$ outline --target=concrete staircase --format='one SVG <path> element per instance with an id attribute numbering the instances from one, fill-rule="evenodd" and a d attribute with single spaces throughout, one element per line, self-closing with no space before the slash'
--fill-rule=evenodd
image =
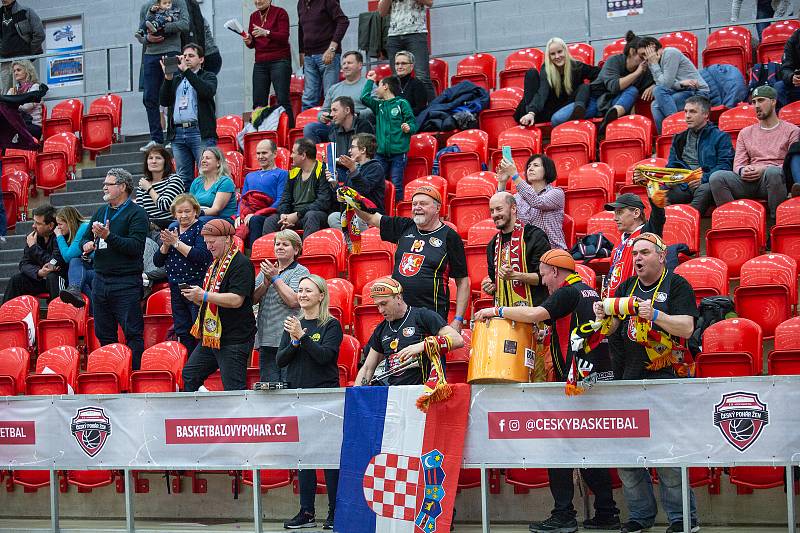
<path id="1" fill-rule="evenodd" d="M 142 176 L 143 164 L 143 155 L 138 149 L 149 141 L 149 136 L 126 136 L 125 141 L 112 146 L 110 150 L 97 156 L 94 167 L 87 163 L 88 157 L 78 169 L 77 179 L 68 181 L 65 188 L 43 198 L 41 191 L 38 197 L 30 200 L 31 208 L 48 201 L 56 208 L 71 205 L 76 207 L 84 217 L 89 218 L 102 206 L 102 184 L 108 170 L 114 167 L 123 167 L 134 175 L 134 184 Z M 25 244 L 25 236 L 32 231 L 32 218 L 29 213 L 29 221 L 18 222 L 13 234 L 8 235 L 6 244 L 0 248 L 0 293 L 4 293 L 9 277 L 19 271 L 18 266 Z"/>

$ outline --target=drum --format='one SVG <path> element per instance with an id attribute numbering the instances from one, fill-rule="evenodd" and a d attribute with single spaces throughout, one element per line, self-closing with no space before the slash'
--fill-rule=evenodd
<path id="1" fill-rule="evenodd" d="M 467 379 L 468 383 L 520 383 L 529 381 L 529 368 L 525 366 L 526 349 L 532 348 L 533 338 L 533 325 L 500 318 L 493 318 L 486 321 L 475 322 L 472 334 L 472 341 Z"/>

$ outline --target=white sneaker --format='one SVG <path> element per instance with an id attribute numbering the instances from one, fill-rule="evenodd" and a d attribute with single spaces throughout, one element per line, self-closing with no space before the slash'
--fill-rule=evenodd
<path id="1" fill-rule="evenodd" d="M 142 152 L 146 152 L 147 151 L 158 144 L 154 141 L 151 140 L 146 144 L 140 148 L 141 153 Z"/>

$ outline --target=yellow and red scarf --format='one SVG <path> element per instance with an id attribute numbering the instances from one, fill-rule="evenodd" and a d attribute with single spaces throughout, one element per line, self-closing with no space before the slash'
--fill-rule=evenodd
<path id="1" fill-rule="evenodd" d="M 351 245 L 349 247 L 355 255 L 361 252 L 361 229 L 355 218 L 355 210 L 358 209 L 363 211 L 372 212 L 377 209 L 373 202 L 359 193 L 353 188 L 340 184 L 336 192 L 337 196 L 337 200 L 345 205 L 345 211 L 341 221 L 342 230 L 346 241 Z"/>
<path id="2" fill-rule="evenodd" d="M 668 168 L 645 166 L 636 166 L 636 170 L 647 180 L 646 187 L 648 196 L 657 207 L 665 208 L 667 197 L 667 193 L 673 186 L 685 183 L 688 184 L 698 181 L 702 179 L 703 172 L 702 168 L 690 170 L 675 168 Z"/>
<path id="3" fill-rule="evenodd" d="M 191 329 L 191 334 L 196 338 L 200 339 L 203 346 L 219 350 L 222 333 L 222 326 L 217 305 L 209 302 L 204 302 L 199 309 L 197 318 Z M 239 251 L 232 241 L 229 248 L 221 258 L 214 261 L 209 267 L 204 278 L 203 289 L 210 293 L 219 293 L 222 282 L 234 257 Z"/>
<path id="4" fill-rule="evenodd" d="M 496 305 L 502 307 L 509 307 L 523 305 L 532 306 L 532 297 L 529 285 L 520 280 L 505 280 L 500 277 L 500 266 L 504 264 L 511 266 L 512 270 L 527 274 L 526 245 L 523 236 L 525 227 L 517 220 L 512 231 L 510 240 L 504 248 L 502 241 L 502 233 L 498 233 L 495 239 L 494 261 L 495 269 L 495 283 L 496 291 L 495 295 Z"/>
<path id="5" fill-rule="evenodd" d="M 424 339 L 424 353 L 431 363 L 430 373 L 424 385 L 423 394 L 416 400 L 416 405 L 420 411 L 427 412 L 431 403 L 444 401 L 452 396 L 452 388 L 446 381 L 441 362 L 441 357 L 443 357 L 450 351 L 451 341 L 449 337 L 445 335 L 429 336 Z"/>

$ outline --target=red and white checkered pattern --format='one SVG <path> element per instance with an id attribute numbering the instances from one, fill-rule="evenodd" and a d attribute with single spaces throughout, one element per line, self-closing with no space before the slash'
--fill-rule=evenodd
<path id="1" fill-rule="evenodd" d="M 416 515 L 417 499 L 417 488 L 421 463 L 419 458 L 401 455 L 380 453 L 372 458 L 365 472 L 363 484 L 364 493 L 366 500 L 372 509 L 377 515 L 400 520 L 413 521 Z"/>

